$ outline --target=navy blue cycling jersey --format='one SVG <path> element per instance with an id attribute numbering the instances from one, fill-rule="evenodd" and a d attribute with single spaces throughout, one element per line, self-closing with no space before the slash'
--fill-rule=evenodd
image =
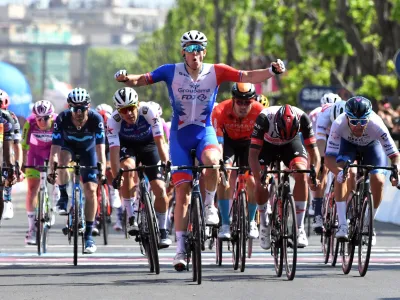
<path id="1" fill-rule="evenodd" d="M 72 112 L 68 109 L 59 114 L 54 124 L 54 129 L 52 137 L 52 145 L 67 146 L 70 148 L 90 150 L 98 144 L 105 144 L 105 135 L 103 118 L 100 114 L 93 110 L 88 110 L 88 119 L 84 125 L 80 128 L 75 126 L 72 121 Z"/>

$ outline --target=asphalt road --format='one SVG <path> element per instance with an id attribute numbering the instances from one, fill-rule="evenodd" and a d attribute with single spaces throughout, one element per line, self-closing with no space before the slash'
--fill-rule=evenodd
<path id="1" fill-rule="evenodd" d="M 270 252 L 263 251 L 256 240 L 252 259 L 248 259 L 245 272 L 234 271 L 231 264 L 231 254 L 224 248 L 223 267 L 216 266 L 214 252 L 209 250 L 203 253 L 203 283 L 199 286 L 191 282 L 191 272 L 178 273 L 171 267 L 176 245 L 160 251 L 161 273 L 158 275 L 150 274 L 146 259 L 141 255 L 138 244 L 111 229 L 110 245 L 103 246 L 101 237 L 97 237 L 97 253 L 90 255 L 81 255 L 77 266 L 72 265 L 72 246 L 68 246 L 67 239 L 61 234 L 61 228 L 65 221 L 65 217 L 56 217 L 56 224 L 51 230 L 51 236 L 48 253 L 38 258 L 35 246 L 25 246 L 24 238 L 27 227 L 27 219 L 23 204 L 23 195 L 14 196 L 15 214 L 13 220 L 3 220 L 0 230 L 0 299 L 52 299 L 56 300 L 73 299 L 247 299 L 400 299 L 399 277 L 400 273 L 400 227 L 376 222 L 377 244 L 374 248 L 368 273 L 363 279 L 359 276 L 356 264 L 357 256 L 350 275 L 343 275 L 339 261 L 336 268 L 323 264 L 318 236 L 310 236 L 310 244 L 307 248 L 299 250 L 298 266 L 295 280 L 289 283 L 284 275 L 280 278 L 276 277 Z"/>

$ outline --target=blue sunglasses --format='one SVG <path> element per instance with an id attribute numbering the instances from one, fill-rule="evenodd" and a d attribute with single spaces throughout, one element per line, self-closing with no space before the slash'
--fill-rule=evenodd
<path id="1" fill-rule="evenodd" d="M 349 123 L 353 126 L 357 126 L 359 124 L 362 126 L 366 126 L 369 120 L 370 119 L 350 119 L 349 117 Z"/>
<path id="2" fill-rule="evenodd" d="M 81 111 L 82 113 L 86 111 L 87 109 L 88 111 L 89 106 L 81 105 L 83 106 L 70 106 L 70 110 L 73 112 L 77 112 Z"/>
<path id="3" fill-rule="evenodd" d="M 189 53 L 196 52 L 200 52 L 206 49 L 205 48 L 205 47 L 199 44 L 194 44 L 190 45 L 184 48 L 184 52 L 185 51 Z"/>

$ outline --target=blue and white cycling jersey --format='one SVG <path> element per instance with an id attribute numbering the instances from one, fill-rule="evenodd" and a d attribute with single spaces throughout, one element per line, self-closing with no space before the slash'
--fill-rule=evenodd
<path id="1" fill-rule="evenodd" d="M 94 150 L 96 144 L 105 144 L 105 136 L 103 119 L 100 114 L 93 110 L 88 110 L 88 120 L 81 128 L 77 128 L 72 121 L 72 112 L 68 109 L 59 114 L 54 124 L 54 130 L 52 136 L 52 145 L 67 146 L 70 148 L 76 149 Z"/>

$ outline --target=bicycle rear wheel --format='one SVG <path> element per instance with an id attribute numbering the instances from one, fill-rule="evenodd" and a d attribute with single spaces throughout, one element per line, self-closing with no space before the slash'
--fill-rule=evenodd
<path id="1" fill-rule="evenodd" d="M 372 201 L 371 194 L 368 192 L 364 198 L 362 207 L 362 211 L 360 220 L 360 224 L 358 238 L 358 268 L 360 276 L 365 276 L 367 272 L 369 264 L 372 245 L 373 225 L 373 212 L 372 207 L 373 203 Z"/>
<path id="2" fill-rule="evenodd" d="M 151 207 L 152 204 L 150 200 L 150 196 L 148 192 L 146 191 L 142 197 L 142 198 L 144 205 L 145 210 L 148 229 L 148 238 L 150 254 L 152 258 L 154 266 L 154 271 L 157 275 L 158 274 L 160 273 L 160 269 L 158 251 L 158 238 L 156 234 L 155 223 L 155 216 Z"/>
<path id="3" fill-rule="evenodd" d="M 127 222 L 128 222 L 127 213 L 126 209 L 124 207 L 122 218 L 123 227 L 125 239 L 128 239 L 129 238 Z"/>
<path id="4" fill-rule="evenodd" d="M 222 264 L 222 257 L 223 243 L 222 239 L 218 238 L 216 238 L 216 245 L 215 249 L 216 255 L 216 264 L 219 266 L 223 265 Z"/>
<path id="5" fill-rule="evenodd" d="M 353 195 L 350 201 L 347 205 L 346 212 L 346 217 L 348 225 L 348 242 L 341 242 L 342 262 L 342 269 L 344 274 L 348 274 L 351 270 L 352 265 L 354 257 L 355 248 L 355 244 L 354 239 L 356 239 L 356 217 L 354 213 L 353 205 L 355 205 L 357 196 Z"/>
<path id="6" fill-rule="evenodd" d="M 324 228 L 321 237 L 321 244 L 324 257 L 324 264 L 327 264 L 329 260 L 332 240 L 331 239 L 332 235 L 334 238 L 334 232 L 332 232 L 331 224 L 332 212 L 332 208 L 330 203 L 329 194 L 328 195 L 328 196 L 324 198 L 324 200 L 322 208 L 322 212 Z"/>
<path id="7" fill-rule="evenodd" d="M 248 220 L 247 199 L 246 192 L 242 191 L 239 195 L 240 214 L 239 215 L 239 242 L 240 248 L 239 246 L 240 259 L 239 264 L 240 262 L 240 271 L 244 273 L 246 261 L 246 247 L 248 235 L 249 222 Z"/>
<path id="8" fill-rule="evenodd" d="M 79 191 L 76 189 L 74 189 L 74 196 L 73 201 L 74 201 L 73 205 L 74 205 L 73 225 L 73 254 L 74 252 L 73 261 L 73 262 L 76 267 L 78 260 L 78 246 L 79 226 L 79 203 L 78 199 L 79 195 Z"/>
<path id="9" fill-rule="evenodd" d="M 47 253 L 47 248 L 49 236 L 49 229 L 50 229 L 48 225 L 44 225 L 43 231 L 42 242 L 42 253 Z"/>
<path id="10" fill-rule="evenodd" d="M 283 232 L 284 236 L 283 243 L 283 247 L 285 259 L 285 265 L 286 273 L 288 280 L 293 280 L 295 276 L 296 271 L 297 259 L 297 226 L 296 211 L 295 204 L 293 196 L 289 193 L 288 197 L 284 203 Z"/>
<path id="11" fill-rule="evenodd" d="M 282 222 L 280 212 L 281 201 L 275 195 L 275 200 L 273 205 L 273 209 L 271 219 L 271 252 L 274 258 L 274 262 L 275 270 L 277 277 L 281 277 L 283 269 L 283 252 L 282 229 L 281 224 Z"/>
<path id="12" fill-rule="evenodd" d="M 109 206 L 109 202 L 108 193 L 106 185 L 101 184 L 103 185 L 100 185 L 101 201 L 101 207 L 100 220 L 103 233 L 103 237 L 104 245 L 108 245 L 108 224 L 107 219 Z"/>
<path id="13" fill-rule="evenodd" d="M 41 254 L 42 238 L 43 230 L 44 218 L 43 214 L 44 196 L 44 191 L 40 189 L 39 194 L 38 202 L 37 206 L 36 227 L 37 230 L 36 235 L 37 250 L 39 257 Z"/>
<path id="14" fill-rule="evenodd" d="M 192 263 L 193 281 L 197 281 L 198 284 L 201 284 L 202 280 L 202 275 L 201 252 L 202 245 L 201 236 L 201 216 L 200 203 L 201 199 L 196 193 L 191 201 L 191 214 L 193 222 L 192 223 L 192 245 L 191 249 L 192 253 Z"/>

